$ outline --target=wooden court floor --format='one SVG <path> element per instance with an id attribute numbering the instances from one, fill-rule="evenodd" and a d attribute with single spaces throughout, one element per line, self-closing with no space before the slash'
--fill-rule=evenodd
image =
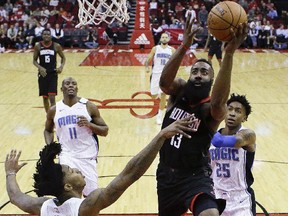
<path id="1" fill-rule="evenodd" d="M 100 186 L 105 187 L 124 167 L 130 158 L 146 145 L 160 129 L 153 116 L 158 105 L 148 96 L 150 74 L 146 73 L 143 64 L 149 51 L 137 50 L 117 50 L 110 46 L 110 50 L 98 50 L 91 52 L 72 50 L 65 50 L 67 61 L 63 72 L 59 77 L 59 84 L 66 76 L 72 76 L 78 81 L 79 95 L 91 99 L 99 108 L 102 116 L 110 128 L 108 136 L 104 138 L 100 137 L 100 148 L 98 170 L 100 177 Z M 288 149 L 287 145 L 288 119 L 288 53 L 282 53 L 266 51 L 262 52 L 240 51 L 235 54 L 232 79 L 231 92 L 246 94 L 251 103 L 253 111 L 244 125 L 255 130 L 257 137 L 257 144 L 256 159 L 253 172 L 255 179 L 253 186 L 257 201 L 263 205 L 269 213 L 288 213 Z M 22 149 L 22 160 L 28 163 L 16 176 L 23 193 L 32 190 L 32 177 L 39 151 L 44 145 L 43 133 L 45 118 L 45 113 L 42 107 L 42 99 L 38 97 L 37 72 L 32 63 L 32 51 L 24 53 L 8 53 L 0 54 L 0 91 L 2 100 L 0 104 L 1 122 L 0 135 L 1 139 L 0 172 L 3 176 L 0 182 L 0 207 L 8 201 L 5 186 L 5 180 L 4 163 L 6 154 L 13 148 Z M 106 209 L 101 213 L 110 214 L 157 213 L 157 202 L 155 174 L 158 157 L 143 177 L 128 189 L 116 203 Z M 187 57 L 178 75 L 186 79 L 189 73 L 189 64 L 195 56 L 191 52 Z M 11 204 L 7 204 L 0 212 L 0 214 L 16 214 L 24 213 Z M 194 54 L 197 58 L 206 57 L 207 53 L 197 49 Z M 219 69 L 217 62 L 213 59 L 215 71 Z M 56 101 L 63 99 L 60 91 Z M 257 212 L 261 212 L 261 208 L 257 208 Z M 34 196 L 33 192 L 28 193 Z"/>

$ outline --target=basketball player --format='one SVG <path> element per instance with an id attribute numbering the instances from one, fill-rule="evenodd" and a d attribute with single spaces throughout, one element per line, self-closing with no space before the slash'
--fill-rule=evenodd
<path id="1" fill-rule="evenodd" d="M 55 97 L 57 94 L 58 76 L 62 71 L 65 64 L 66 59 L 63 52 L 60 44 L 52 42 L 52 38 L 50 29 L 44 29 L 42 32 L 42 38 L 43 40 L 36 44 L 34 48 L 33 63 L 38 69 L 38 76 L 39 96 L 43 96 L 43 102 L 46 114 L 51 106 L 55 105 Z M 57 53 L 61 59 L 61 64 L 57 69 Z M 39 58 L 39 63 L 38 61 Z"/>
<path id="2" fill-rule="evenodd" d="M 158 98 L 160 99 L 160 103 L 158 113 L 156 119 L 156 123 L 160 125 L 162 122 L 162 115 L 164 108 L 165 110 L 166 102 L 166 96 L 161 90 L 159 84 L 160 77 L 163 69 L 166 63 L 174 52 L 176 52 L 174 48 L 168 45 L 168 43 L 170 39 L 169 35 L 166 33 L 162 33 L 161 36 L 159 45 L 154 46 L 148 56 L 147 60 L 145 61 L 146 71 L 147 72 L 149 72 L 149 64 L 153 58 L 152 72 L 150 82 L 150 91 L 153 99 Z"/>
<path id="3" fill-rule="evenodd" d="M 229 95 L 231 79 L 231 75 L 234 53 L 244 40 L 247 34 L 247 24 L 240 25 L 236 32 L 231 29 L 233 39 L 227 43 L 226 50 L 219 72 L 214 83 L 211 96 L 209 96 L 214 78 L 214 72 L 212 67 L 208 61 L 204 59 L 199 59 L 192 65 L 188 81 L 175 77 L 186 52 L 192 44 L 194 35 L 198 32 L 199 28 L 191 28 L 194 20 L 190 21 L 190 17 L 188 17 L 185 25 L 183 44 L 179 47 L 166 64 L 163 70 L 160 80 L 160 86 L 163 92 L 170 95 L 165 116 L 163 121 L 162 128 L 165 128 L 175 121 L 189 116 L 193 122 L 190 126 L 195 131 L 190 134 L 192 138 L 188 139 L 179 134 L 165 141 L 160 151 L 160 160 L 157 170 L 157 182 L 158 204 L 159 216 L 179 216 L 184 214 L 189 209 L 196 216 L 200 215 L 219 216 L 224 209 L 225 205 L 225 200 L 220 199 L 216 201 L 213 191 L 213 182 L 210 176 L 212 171 L 209 162 L 209 149 L 213 133 L 215 133 L 221 121 L 225 118 L 226 104 Z"/>
<path id="4" fill-rule="evenodd" d="M 210 147 L 211 163 L 213 171 L 212 175 L 214 184 L 215 194 L 217 198 L 226 199 L 226 207 L 224 211 L 221 215 L 226 216 L 235 215 L 256 216 L 256 205 L 254 192 L 251 186 L 254 180 L 251 169 L 254 161 L 256 146 L 256 136 L 254 131 L 243 127 L 242 123 L 246 121 L 251 111 L 251 107 L 245 96 L 243 95 L 232 94 L 230 98 L 227 102 L 227 112 L 225 120 L 225 127 L 220 129 L 214 136 L 211 142 L 213 145 Z"/>
<path id="5" fill-rule="evenodd" d="M 97 135 L 104 136 L 108 135 L 108 127 L 100 115 L 100 113 L 96 105 L 86 99 L 77 96 L 78 88 L 76 80 L 71 77 L 63 79 L 61 90 L 63 93 L 63 99 L 50 108 L 47 114 L 47 117 L 45 125 L 44 135 L 46 144 L 50 144 L 54 139 L 54 127 L 55 127 L 58 140 L 62 146 L 62 152 L 59 157 L 59 163 L 67 165 L 72 168 L 76 168 L 81 171 L 85 177 L 86 185 L 83 191 L 83 196 L 88 196 L 90 192 L 97 188 L 98 177 L 96 169 L 96 161 L 98 153 L 98 140 Z"/>
<path id="6" fill-rule="evenodd" d="M 212 35 L 208 33 L 208 37 L 206 41 L 205 48 L 204 46 L 204 51 L 206 52 L 209 45 L 208 57 L 208 61 L 212 66 L 212 59 L 215 54 L 217 59 L 219 66 L 221 66 L 222 58 L 222 52 L 224 48 L 224 44 L 226 43 L 220 41 L 217 39 Z"/>
<path id="7" fill-rule="evenodd" d="M 36 172 L 34 175 L 34 185 L 35 191 L 39 198 L 33 197 L 22 192 L 17 182 L 16 174 L 26 163 L 18 164 L 21 152 L 13 150 L 6 156 L 5 166 L 6 176 L 6 187 L 9 198 L 11 202 L 22 210 L 30 214 L 45 216 L 58 215 L 77 216 L 98 215 L 101 210 L 109 206 L 117 200 L 131 184 L 138 180 L 146 171 L 157 155 L 159 150 L 166 139 L 176 134 L 180 134 L 187 138 L 191 138 L 186 132 L 194 131 L 187 126 L 192 122 L 187 118 L 175 122 L 164 129 L 162 129 L 146 147 L 130 160 L 122 172 L 105 188 L 100 188 L 93 191 L 84 199 L 81 198 L 83 189 L 85 185 L 84 177 L 81 172 L 66 165 L 55 164 L 54 159 L 61 151 L 61 145 L 57 143 L 53 143 L 46 145 L 40 153 L 40 158 L 37 163 Z M 52 195 L 56 198 L 51 198 Z"/>

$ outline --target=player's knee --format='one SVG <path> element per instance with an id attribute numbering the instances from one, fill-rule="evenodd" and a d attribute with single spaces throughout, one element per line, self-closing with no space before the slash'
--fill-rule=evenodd
<path id="1" fill-rule="evenodd" d="M 200 194 L 195 201 L 192 212 L 193 212 L 194 216 L 219 216 L 218 205 L 215 199 L 207 194 Z"/>

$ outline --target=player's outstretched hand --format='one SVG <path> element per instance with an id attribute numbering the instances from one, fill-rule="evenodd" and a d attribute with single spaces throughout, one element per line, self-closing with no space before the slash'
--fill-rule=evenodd
<path id="1" fill-rule="evenodd" d="M 10 150 L 12 151 L 8 154 L 7 154 L 5 162 L 5 167 L 6 175 L 11 174 L 16 174 L 23 166 L 27 164 L 28 163 L 23 163 L 19 164 L 19 159 L 21 155 L 21 151 L 14 150 Z"/>
<path id="2" fill-rule="evenodd" d="M 184 46 L 189 47 L 192 45 L 193 41 L 193 39 L 195 35 L 201 28 L 198 26 L 196 27 L 195 23 L 194 25 L 195 19 L 196 18 L 191 19 L 192 13 L 188 13 L 188 15 L 186 19 L 186 23 L 185 26 L 183 42 Z"/>
<path id="3" fill-rule="evenodd" d="M 226 53 L 234 53 L 236 49 L 240 48 L 239 47 L 243 42 L 246 38 L 248 33 L 248 27 L 247 23 L 246 23 L 239 24 L 239 26 L 234 32 L 232 28 L 231 31 L 231 32 L 233 36 L 232 38 L 227 44 L 225 49 Z"/>
<path id="4" fill-rule="evenodd" d="M 186 137 L 188 138 L 192 138 L 191 137 L 188 133 L 189 132 L 195 132 L 195 128 L 194 130 L 191 126 L 193 123 L 193 122 L 190 117 L 186 117 L 188 118 L 181 119 L 174 122 L 165 128 L 160 132 L 166 139 L 171 137 L 177 134 L 181 134 Z"/>

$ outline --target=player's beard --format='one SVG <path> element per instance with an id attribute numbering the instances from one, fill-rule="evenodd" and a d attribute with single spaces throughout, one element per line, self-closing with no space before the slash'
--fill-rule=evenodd
<path id="1" fill-rule="evenodd" d="M 212 80 L 207 82 L 201 82 L 201 86 L 195 86 L 195 81 L 188 80 L 186 84 L 184 95 L 190 104 L 195 104 L 208 97 L 210 93 L 212 85 Z"/>

